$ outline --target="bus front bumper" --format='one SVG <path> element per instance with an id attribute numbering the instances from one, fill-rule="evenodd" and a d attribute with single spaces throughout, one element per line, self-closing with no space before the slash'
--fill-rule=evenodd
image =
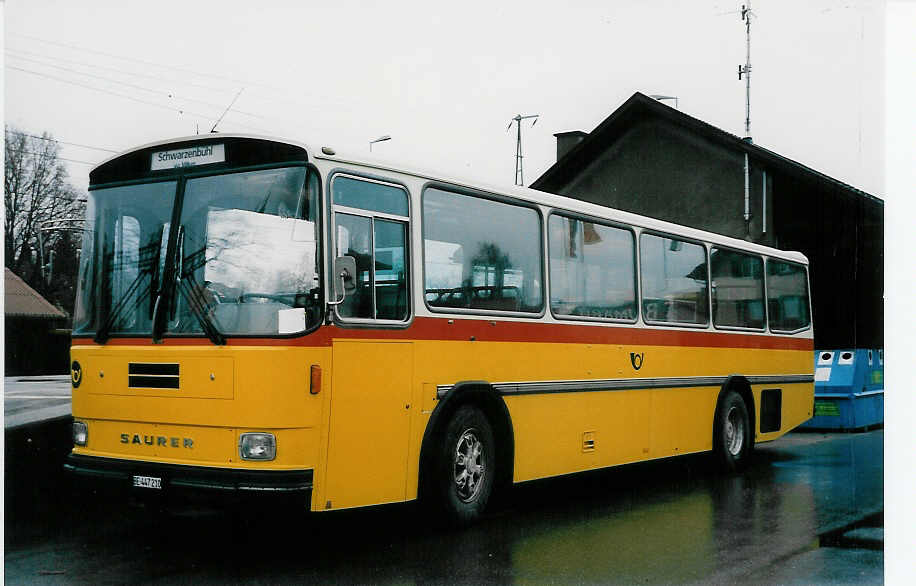
<path id="1" fill-rule="evenodd" d="M 309 504 L 313 485 L 313 471 L 309 469 L 303 470 L 256 470 L 178 465 L 70 454 L 64 466 L 65 470 L 73 476 L 90 480 L 89 484 L 106 485 L 111 488 L 148 496 L 203 493 L 209 496 L 222 495 L 231 499 L 245 497 L 257 498 L 269 495 L 291 497 Z"/>

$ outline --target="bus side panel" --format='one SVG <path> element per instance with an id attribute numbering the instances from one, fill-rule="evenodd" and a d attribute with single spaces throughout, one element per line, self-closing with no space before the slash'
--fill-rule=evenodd
<path id="1" fill-rule="evenodd" d="M 754 385 L 754 391 L 755 401 L 757 405 L 757 442 L 764 442 L 776 439 L 802 424 L 813 416 L 814 394 L 814 384 L 810 383 L 774 384 Z M 781 424 L 778 430 L 765 433 L 761 431 L 761 395 L 763 390 L 778 389 L 781 393 Z"/>
<path id="2" fill-rule="evenodd" d="M 598 468 L 645 459 L 649 452 L 649 414 L 652 392 L 647 390 L 603 391 L 583 393 L 568 393 L 507 397 L 506 401 L 512 417 L 515 431 L 515 482 Z"/>
<path id="3" fill-rule="evenodd" d="M 417 341 L 415 392 L 423 394 L 424 407 L 412 429 L 412 469 L 416 467 L 425 424 L 434 406 L 435 384 L 449 384 L 464 380 L 483 380 L 491 382 L 576 381 L 643 379 L 649 388 L 643 389 L 504 395 L 515 436 L 515 463 L 514 478 L 517 482 L 561 474 L 712 449 L 713 422 L 720 386 L 650 387 L 673 377 L 710 377 L 811 374 L 810 352 L 776 349 L 681 346 L 638 346 L 517 342 L 449 342 Z M 805 384 L 784 385 L 783 425 L 780 431 L 764 435 L 759 441 L 777 438 L 807 418 L 813 400 Z M 754 387 L 756 420 L 753 427 L 759 431 L 759 390 Z M 409 492 L 415 491 L 416 479 L 411 475 Z"/>
<path id="4" fill-rule="evenodd" d="M 711 450 L 714 415 L 720 388 L 716 387 L 699 387 L 660 389 L 652 392 L 651 426 L 649 453 L 652 459 Z"/>

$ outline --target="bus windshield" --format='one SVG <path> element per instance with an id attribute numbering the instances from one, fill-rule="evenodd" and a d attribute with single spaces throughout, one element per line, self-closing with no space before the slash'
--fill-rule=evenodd
<path id="1" fill-rule="evenodd" d="M 172 334 L 206 334 L 216 343 L 228 335 L 270 335 L 295 334 L 312 328 L 321 321 L 318 240 L 318 178 L 303 167 L 287 167 L 190 178 L 184 181 L 166 181 L 98 189 L 89 194 L 73 335 L 93 334 L 102 341 L 112 334 L 157 335 L 156 329 Z M 174 231 L 171 224 L 176 212 L 180 222 Z M 175 198 L 182 186 L 183 197 Z"/>

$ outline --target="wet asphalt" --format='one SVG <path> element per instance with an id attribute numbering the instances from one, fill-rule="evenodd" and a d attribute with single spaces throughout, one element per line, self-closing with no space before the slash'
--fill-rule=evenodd
<path id="1" fill-rule="evenodd" d="M 707 456 L 689 456 L 522 484 L 511 489 L 482 521 L 466 530 L 435 526 L 416 504 L 314 514 L 288 509 L 233 509 L 187 506 L 130 505 L 107 494 L 82 491 L 72 486 L 57 465 L 67 452 L 69 427 L 55 423 L 53 429 L 18 429 L 6 437 L 5 580 L 8 584 L 215 584 L 340 583 L 345 584 L 538 583 L 881 583 L 883 570 L 883 541 L 854 538 L 881 533 L 883 502 L 883 430 L 849 434 L 795 433 L 757 448 L 751 467 L 741 475 L 720 474 Z"/>

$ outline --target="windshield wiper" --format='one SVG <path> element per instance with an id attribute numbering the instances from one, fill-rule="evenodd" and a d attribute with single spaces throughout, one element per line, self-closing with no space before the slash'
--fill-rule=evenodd
<path id="1" fill-rule="evenodd" d="M 153 341 L 160 340 L 169 320 L 175 318 L 177 307 L 177 298 L 179 294 L 188 301 L 188 306 L 206 335 L 215 345 L 226 345 L 226 338 L 214 324 L 207 313 L 208 305 L 204 299 L 201 287 L 194 278 L 194 272 L 205 264 L 204 248 L 186 257 L 184 253 L 184 226 L 179 226 L 176 235 L 175 249 L 170 262 L 166 263 L 167 269 L 154 306 L 153 317 Z M 159 316 L 164 313 L 164 318 Z"/>
<path id="2" fill-rule="evenodd" d="M 145 276 L 142 272 L 134 280 L 126 292 L 121 296 L 113 309 L 109 311 L 105 321 L 98 329 L 94 337 L 94 341 L 99 344 L 105 344 L 110 336 L 110 330 L 119 320 L 124 309 Z M 148 284 L 143 292 L 139 295 L 136 305 L 139 306 L 143 298 L 151 290 Z"/>
<path id="3" fill-rule="evenodd" d="M 218 329 L 213 322 L 208 313 L 209 304 L 207 303 L 203 293 L 203 287 L 195 282 L 192 277 L 191 281 L 182 279 L 179 285 L 179 291 L 188 302 L 188 306 L 197 320 L 204 332 L 213 343 L 217 345 L 226 345 L 226 338 Z"/>
<path id="4" fill-rule="evenodd" d="M 158 269 L 159 253 L 159 248 L 157 243 L 157 252 L 155 256 L 150 255 L 138 265 L 139 272 L 128 288 L 109 311 L 102 325 L 98 328 L 93 340 L 100 345 L 106 343 L 110 336 L 111 329 L 116 325 L 128 303 L 146 276 L 151 274 Z M 143 291 L 137 296 L 136 307 L 138 307 L 150 292 L 152 284 L 148 283 Z"/>

